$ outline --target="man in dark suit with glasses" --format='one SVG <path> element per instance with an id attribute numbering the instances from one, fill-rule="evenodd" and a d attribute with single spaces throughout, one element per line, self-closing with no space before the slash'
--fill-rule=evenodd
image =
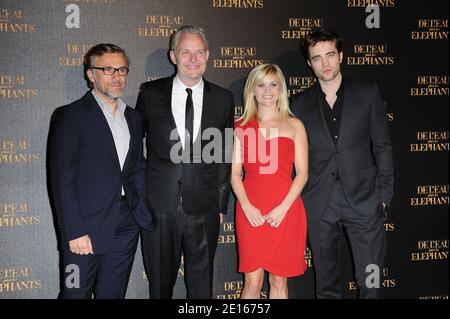
<path id="1" fill-rule="evenodd" d="M 152 231 L 154 227 L 151 207 L 145 189 L 145 160 L 142 153 L 142 137 L 141 122 L 138 112 L 126 105 L 120 98 L 125 87 L 129 64 L 125 51 L 114 44 L 99 44 L 89 49 L 84 58 L 85 77 L 91 90 L 80 99 L 55 111 L 50 140 L 50 185 L 52 198 L 57 215 L 57 222 L 60 233 L 64 276 L 60 298 L 91 298 L 93 294 L 98 298 L 124 298 L 137 246 L 140 228 Z"/>

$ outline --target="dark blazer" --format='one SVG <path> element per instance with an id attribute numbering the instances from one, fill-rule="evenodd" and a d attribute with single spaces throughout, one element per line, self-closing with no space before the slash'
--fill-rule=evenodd
<path id="1" fill-rule="evenodd" d="M 234 114 L 234 101 L 232 92 L 204 80 L 203 106 L 201 120 L 200 131 L 194 143 L 199 143 L 203 154 L 206 144 L 213 140 L 211 136 L 200 139 L 201 133 L 208 128 L 216 128 L 223 134 L 220 143 L 222 154 L 220 162 L 206 163 L 203 158 L 197 163 L 174 163 L 170 158 L 171 149 L 179 140 L 170 140 L 171 131 L 176 130 L 176 126 L 171 107 L 173 77 L 164 78 L 142 84 L 138 98 L 136 108 L 141 114 L 144 137 L 146 133 L 147 161 L 147 186 L 149 198 L 155 210 L 162 212 L 176 212 L 182 194 L 182 203 L 184 211 L 188 214 L 226 213 L 230 189 L 229 181 L 231 170 L 231 160 L 232 142 L 226 145 L 224 141 L 226 127 L 232 140 L 232 133 Z"/>
<path id="2" fill-rule="evenodd" d="M 302 192 L 302 196 L 309 218 L 320 219 L 325 212 L 336 176 L 338 172 L 348 201 L 354 210 L 362 215 L 376 214 L 381 202 L 389 203 L 393 193 L 393 158 L 388 123 L 385 114 L 384 102 L 376 85 L 369 85 L 350 81 L 344 78 L 345 82 L 344 100 L 339 135 L 336 145 L 332 141 L 322 109 L 320 99 L 321 89 L 318 82 L 310 88 L 298 95 L 294 96 L 292 103 L 292 111 L 304 123 L 307 133 L 309 145 L 309 171 L 308 180 Z"/>
<path id="3" fill-rule="evenodd" d="M 126 107 L 125 114 L 130 134 L 129 150 L 122 171 L 120 165 L 111 131 L 99 105 L 92 94 L 88 92 L 80 99 L 70 104 L 57 109 L 53 120 L 50 144 L 50 180 L 53 199 L 58 219 L 58 225 L 63 243 L 62 248 L 67 250 L 69 241 L 88 234 L 93 244 L 94 253 L 100 253 L 106 250 L 116 231 L 119 221 L 121 189 L 123 185 L 128 206 L 139 226 L 147 230 L 154 230 L 154 224 L 151 207 L 146 196 L 145 185 L 145 160 L 142 153 L 141 122 L 138 113 L 130 107 Z"/>

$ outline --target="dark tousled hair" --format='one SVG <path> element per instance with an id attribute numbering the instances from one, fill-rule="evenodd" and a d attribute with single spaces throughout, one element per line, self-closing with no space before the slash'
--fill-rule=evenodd
<path id="1" fill-rule="evenodd" d="M 342 40 L 337 33 L 329 29 L 321 27 L 323 28 L 318 28 L 309 33 L 305 38 L 301 40 L 300 44 L 300 48 L 303 55 L 308 62 L 310 58 L 309 53 L 309 48 L 315 45 L 320 42 L 334 42 L 339 53 L 343 52 L 342 51 Z"/>

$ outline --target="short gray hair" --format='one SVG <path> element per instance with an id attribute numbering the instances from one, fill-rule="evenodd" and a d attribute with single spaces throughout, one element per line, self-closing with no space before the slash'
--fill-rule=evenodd
<path id="1" fill-rule="evenodd" d="M 202 39 L 204 43 L 206 49 L 208 50 L 208 42 L 205 34 L 203 29 L 197 26 L 187 25 L 181 27 L 175 32 L 171 35 L 171 39 L 170 50 L 172 51 L 176 51 L 178 44 L 180 36 L 186 34 L 195 34 L 199 35 Z"/>

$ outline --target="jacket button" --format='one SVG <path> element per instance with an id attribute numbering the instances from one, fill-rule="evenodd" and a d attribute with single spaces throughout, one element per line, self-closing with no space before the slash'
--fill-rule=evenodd
<path id="1" fill-rule="evenodd" d="M 337 173 L 333 172 L 331 174 L 333 177 L 337 175 L 335 174 Z"/>

